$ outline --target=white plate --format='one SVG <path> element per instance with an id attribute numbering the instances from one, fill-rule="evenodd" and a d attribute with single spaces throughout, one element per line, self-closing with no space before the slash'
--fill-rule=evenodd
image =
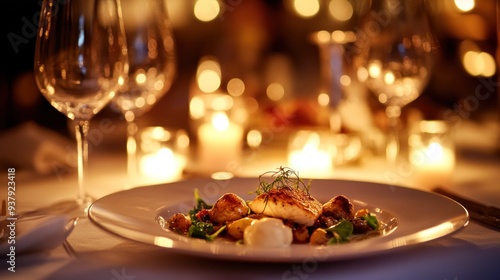
<path id="1" fill-rule="evenodd" d="M 354 201 L 355 208 L 366 207 L 377 214 L 378 218 L 387 224 L 385 234 L 357 242 L 328 246 L 293 245 L 287 248 L 263 248 L 217 242 L 211 242 L 182 236 L 163 229 L 155 219 L 160 215 L 166 218 L 177 212 L 186 213 L 194 207 L 193 189 L 198 188 L 200 196 L 208 203 L 213 203 L 226 192 L 233 192 L 245 199 L 256 197 L 248 193 L 257 189 L 258 178 L 234 178 L 226 181 L 218 181 L 210 179 L 198 179 L 132 189 L 112 194 L 97 200 L 89 209 L 89 216 L 92 221 L 107 230 L 120 236 L 177 252 L 213 258 L 246 261 L 283 262 L 324 261 L 340 260 L 376 254 L 410 246 L 439 238 L 452 233 L 467 225 L 469 220 L 468 212 L 458 203 L 441 195 L 409 188 L 364 182 L 314 179 L 311 183 L 310 193 L 321 202 L 325 202 L 336 195 L 342 194 Z"/>

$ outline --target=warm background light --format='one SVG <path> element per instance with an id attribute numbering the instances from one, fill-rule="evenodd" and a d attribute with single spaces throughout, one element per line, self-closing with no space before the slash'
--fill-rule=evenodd
<path id="1" fill-rule="evenodd" d="M 199 74 L 198 79 L 198 85 L 200 89 L 204 92 L 209 93 L 216 91 L 220 86 L 221 82 L 220 76 L 213 70 L 204 70 Z"/>
<path id="2" fill-rule="evenodd" d="M 475 1 L 473 0 L 454 0 L 454 3 L 457 8 L 461 11 L 464 12 L 468 12 L 475 8 Z"/>
<path id="3" fill-rule="evenodd" d="M 351 78 L 347 75 L 342 75 L 340 78 L 340 84 L 344 86 L 349 86 L 351 83 Z"/>
<path id="4" fill-rule="evenodd" d="M 211 103 L 209 105 L 213 110 L 218 111 L 228 111 L 232 109 L 234 105 L 234 100 L 231 96 L 223 94 L 221 94 L 216 97 L 217 98 L 213 98 Z"/>
<path id="5" fill-rule="evenodd" d="M 299 16 L 305 18 L 311 17 L 315 15 L 319 12 L 320 8 L 320 4 L 318 0 L 293 0 L 292 5 L 292 7 L 295 13 Z"/>
<path id="6" fill-rule="evenodd" d="M 381 63 L 378 61 L 373 61 L 375 62 L 371 62 L 368 67 L 368 72 L 369 76 L 373 78 L 377 78 L 380 76 L 381 72 Z"/>
<path id="7" fill-rule="evenodd" d="M 321 106 L 327 106 L 330 102 L 330 98 L 328 94 L 324 92 L 323 92 L 318 95 L 318 104 Z"/>
<path id="8" fill-rule="evenodd" d="M 221 69 L 219 64 L 215 59 L 204 57 L 200 62 L 197 70 L 197 74 L 196 78 L 199 89 L 206 93 L 214 92 L 220 88 L 221 82 Z"/>
<path id="9" fill-rule="evenodd" d="M 194 6 L 194 14 L 197 19 L 201 21 L 206 22 L 211 21 L 217 17 L 220 11 L 220 5 L 218 1 L 216 0 L 197 0 Z"/>
<path id="10" fill-rule="evenodd" d="M 489 54 L 485 52 L 468 51 L 464 55 L 462 59 L 463 66 L 468 73 L 473 76 L 480 76 L 489 77 L 493 76 L 496 70 L 495 61 L 493 57 Z"/>
<path id="11" fill-rule="evenodd" d="M 205 106 L 202 98 L 197 96 L 196 96 L 192 98 L 189 104 L 189 110 L 191 118 L 195 119 L 199 119 L 203 117 L 205 113 Z"/>
<path id="12" fill-rule="evenodd" d="M 227 89 L 228 93 L 232 96 L 240 96 L 244 93 L 245 89 L 245 85 L 243 81 L 242 80 L 237 78 L 234 78 L 230 80 L 227 85 Z"/>
<path id="13" fill-rule="evenodd" d="M 247 143 L 249 147 L 255 148 L 260 146 L 262 142 L 262 133 L 257 130 L 250 130 L 247 134 Z"/>
<path id="14" fill-rule="evenodd" d="M 481 50 L 481 48 L 475 43 L 469 40 L 465 40 L 460 43 L 459 47 L 461 59 L 462 64 L 467 73 L 473 76 L 492 77 L 496 72 L 496 65 L 494 57 L 490 54 Z"/>
<path id="15" fill-rule="evenodd" d="M 341 21 L 346 21 L 352 18 L 354 11 L 352 4 L 349 1 L 345 0 L 331 0 L 328 7 L 329 9 L 330 15 L 335 19 Z"/>
<path id="16" fill-rule="evenodd" d="M 277 101 L 281 100 L 284 96 L 285 95 L 285 91 L 283 86 L 277 83 L 271 83 L 267 88 L 266 93 L 267 97 L 271 100 L 273 101 Z"/>

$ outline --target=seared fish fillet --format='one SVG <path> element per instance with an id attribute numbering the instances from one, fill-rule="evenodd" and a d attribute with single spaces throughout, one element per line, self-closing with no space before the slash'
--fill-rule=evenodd
<path id="1" fill-rule="evenodd" d="M 248 203 L 249 207 L 254 213 L 263 214 L 266 216 L 290 220 L 290 221 L 308 226 L 312 226 L 320 215 L 322 208 L 322 204 L 303 190 L 287 187 L 281 187 L 276 189 L 271 189 L 269 192 L 258 195 L 255 199 Z"/>

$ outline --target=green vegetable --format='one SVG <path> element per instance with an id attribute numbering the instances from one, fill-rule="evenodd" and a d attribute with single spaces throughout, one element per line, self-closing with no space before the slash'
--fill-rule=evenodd
<path id="1" fill-rule="evenodd" d="M 194 189 L 194 194 L 196 205 L 190 212 L 189 210 L 189 216 L 192 222 L 191 226 L 188 230 L 188 236 L 196 238 L 206 239 L 209 240 L 213 239 L 214 232 L 214 228 L 212 222 L 203 220 L 203 215 L 199 215 L 200 211 L 206 210 L 212 208 L 212 206 L 208 204 L 199 196 L 198 189 Z M 221 232 L 217 231 L 217 235 Z"/>
<path id="2" fill-rule="evenodd" d="M 328 240 L 327 244 L 334 244 L 347 242 L 349 241 L 349 237 L 353 234 L 353 224 L 347 220 L 341 220 L 341 221 L 334 225 L 329 227 L 330 228 L 324 229 L 328 232 L 332 232 L 334 236 L 330 239 Z"/>
<path id="3" fill-rule="evenodd" d="M 204 222 L 200 221 L 195 217 L 196 221 L 192 219 L 192 223 L 188 231 L 188 236 L 196 238 L 207 239 L 209 239 L 207 237 L 211 235 L 213 232 L 213 227 L 212 223 L 208 222 Z"/>
<path id="4" fill-rule="evenodd" d="M 360 218 L 366 221 L 369 226 L 373 229 L 377 229 L 379 224 L 377 219 L 376 216 L 369 213 L 367 214 L 360 217 Z"/>

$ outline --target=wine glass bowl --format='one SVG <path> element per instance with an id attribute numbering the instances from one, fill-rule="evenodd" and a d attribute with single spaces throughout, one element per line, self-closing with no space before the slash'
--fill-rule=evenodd
<path id="1" fill-rule="evenodd" d="M 131 69 L 129 74 L 116 96 L 112 101 L 112 106 L 116 108 L 125 115 L 126 119 L 134 119 L 141 116 L 152 108 L 155 103 L 167 92 L 171 85 L 173 79 L 174 71 L 175 70 L 169 69 L 174 66 L 172 61 L 165 67 L 158 65 L 158 68 L 153 65 L 143 65 L 139 68 Z M 164 61 L 171 61 L 169 57 Z M 128 66 L 133 67 L 133 65 Z"/>
<path id="2" fill-rule="evenodd" d="M 407 38 L 401 38 L 392 42 L 385 42 L 381 48 L 387 51 L 383 53 L 372 52 L 367 54 L 367 58 L 366 65 L 368 74 L 366 81 L 367 86 L 377 95 L 380 103 L 390 106 L 395 106 L 402 107 L 417 99 L 428 82 L 432 66 L 431 53 L 431 47 L 427 44 L 423 44 L 428 47 L 421 46 L 421 42 L 417 44 L 413 43 Z M 375 44 L 371 46 L 372 51 L 379 47 Z M 385 49 L 389 47 L 393 45 L 393 49 Z"/>
<path id="3" fill-rule="evenodd" d="M 87 136 L 90 121 L 114 96 L 125 77 L 127 61 L 125 39 L 119 3 L 117 0 L 75 0 L 62 2 L 55 0 L 44 0 L 42 4 L 36 42 L 34 64 L 34 74 L 37 85 L 41 93 L 50 103 L 54 107 L 74 122 L 77 142 L 78 162 L 78 180 L 79 190 L 76 202 L 85 209 L 93 199 L 85 191 L 86 165 L 88 154 Z"/>
<path id="4" fill-rule="evenodd" d="M 129 0 L 122 0 L 124 24 L 127 40 L 128 62 L 128 74 L 116 97 L 112 101 L 112 105 L 124 114 L 128 114 L 131 117 L 138 117 L 150 110 L 153 105 L 170 89 L 176 72 L 175 48 L 171 25 L 170 25 L 164 1 L 154 0 L 139 1 Z"/>
<path id="5" fill-rule="evenodd" d="M 175 47 L 172 28 L 170 24 L 164 1 L 156 0 L 135 1 L 131 0 L 121 0 L 125 31 L 127 39 L 128 63 L 128 73 L 123 84 L 115 97 L 111 102 L 111 107 L 122 113 L 127 123 L 127 170 L 132 183 L 136 178 L 137 163 L 136 156 L 136 142 L 135 135 L 138 130 L 136 120 L 151 109 L 163 95 L 167 93 L 171 86 L 176 72 L 176 66 Z"/>
<path id="6" fill-rule="evenodd" d="M 436 43 L 426 11 L 423 0 L 388 0 L 376 2 L 364 21 L 362 30 L 376 30 L 368 34 L 359 34 L 356 45 L 359 52 L 355 62 L 358 68 L 358 77 L 375 95 L 378 101 L 385 106 L 385 113 L 388 120 L 388 128 L 386 153 L 387 161 L 391 164 L 395 164 L 399 157 L 400 150 L 399 145 L 398 125 L 402 108 L 419 97 L 428 83 L 432 70 L 435 55 Z"/>
<path id="7" fill-rule="evenodd" d="M 81 120 L 89 120 L 105 106 L 115 94 L 117 90 L 117 86 L 109 85 L 113 83 L 108 81 L 101 85 L 91 77 L 85 75 L 85 69 L 67 67 L 64 62 L 55 60 L 54 63 L 60 65 L 42 65 L 44 69 L 37 73 L 37 81 L 44 84 L 39 84 L 40 91 L 50 103 L 55 108 L 72 120 L 80 119 Z M 77 74 L 82 77 L 77 78 L 69 78 L 66 73 Z"/>

